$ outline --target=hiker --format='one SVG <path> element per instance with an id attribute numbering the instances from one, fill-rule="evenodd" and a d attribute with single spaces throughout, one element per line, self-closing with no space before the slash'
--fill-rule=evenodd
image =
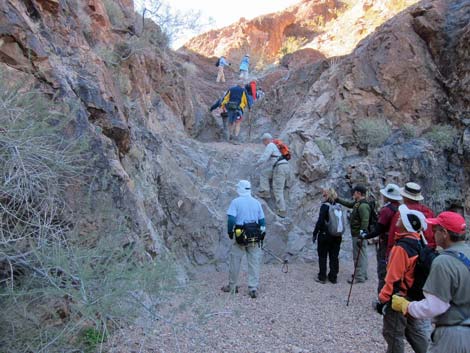
<path id="1" fill-rule="evenodd" d="M 250 56 L 251 55 L 247 54 L 242 58 L 240 65 L 240 78 L 243 79 L 248 79 L 249 73 Z"/>
<path id="2" fill-rule="evenodd" d="M 220 117 L 222 118 L 223 129 L 223 133 L 226 140 L 229 140 L 229 136 L 228 119 L 228 114 L 226 111 L 226 109 L 221 107 L 222 102 L 224 97 L 226 93 L 223 96 L 216 101 L 214 103 L 209 109 L 209 113 L 219 108 L 221 109 Z"/>
<path id="3" fill-rule="evenodd" d="M 419 211 L 424 214 L 426 218 L 433 218 L 434 214 L 432 210 L 419 202 L 425 200 L 421 193 L 421 187 L 419 184 L 412 182 L 405 183 L 405 187 L 401 189 L 401 194 L 403 198 L 403 203 L 409 207 L 410 209 Z M 394 237 L 396 230 L 396 223 L 399 215 L 395 214 L 394 218 L 392 220 L 391 226 L 389 232 L 386 257 L 388 257 L 392 247 L 394 244 Z M 429 227 L 424 233 L 427 243 L 430 248 L 435 249 L 436 245 L 432 229 Z"/>
<path id="4" fill-rule="evenodd" d="M 261 263 L 263 252 L 261 248 L 261 243 L 264 238 L 265 232 L 265 217 L 260 202 L 251 196 L 251 185 L 249 181 L 245 180 L 240 180 L 237 185 L 237 192 L 239 196 L 232 201 L 227 211 L 228 221 L 228 235 L 230 239 L 235 239 L 231 250 L 229 270 L 229 285 L 222 287 L 222 291 L 234 293 L 238 293 L 238 285 L 237 285 L 240 267 L 243 255 L 246 254 L 248 266 L 248 291 L 250 298 L 256 298 L 259 281 L 259 276 Z"/>
<path id="5" fill-rule="evenodd" d="M 431 270 L 423 288 L 425 300 L 409 302 L 405 297 L 394 295 L 392 299 L 392 308 L 402 314 L 417 319 L 427 319 L 434 318 L 435 327 L 432 336 L 429 353 L 458 353 L 469 352 L 470 344 L 470 246 L 465 243 L 465 232 L 466 228 L 465 219 L 457 213 L 447 211 L 439 214 L 437 218 L 426 218 L 427 223 L 434 226 L 434 234 L 437 245 L 445 250 L 431 263 Z"/>
<path id="6" fill-rule="evenodd" d="M 247 97 L 247 93 L 241 82 L 239 84 L 230 88 L 226 93 L 222 100 L 221 105 L 222 109 L 226 110 L 228 117 L 228 132 L 227 139 L 232 141 L 238 142 L 238 138 L 240 131 L 240 126 L 242 119 L 244 110 L 250 107 L 249 102 Z"/>
<path id="7" fill-rule="evenodd" d="M 392 219 L 398 210 L 402 197 L 400 193 L 400 188 L 395 184 L 387 184 L 384 189 L 379 189 L 383 199 L 384 205 L 379 211 L 377 224 L 375 226 L 372 232 L 368 234 L 364 232 L 365 236 L 364 239 L 370 239 L 378 237 L 378 245 L 376 249 L 378 285 L 378 292 L 379 294 L 383 286 L 386 273 L 386 254 L 388 239 L 388 233 L 391 226 Z"/>
<path id="8" fill-rule="evenodd" d="M 216 65 L 218 68 L 218 72 L 216 81 L 217 83 L 221 82 L 225 82 L 224 67 L 227 66 L 231 65 L 225 58 L 225 56 L 221 56 L 218 60 L 216 64 Z"/>
<path id="9" fill-rule="evenodd" d="M 405 350 L 404 341 L 405 336 L 415 353 L 426 353 L 429 342 L 431 326 L 429 320 L 419 320 L 409 316 L 406 317 L 392 309 L 389 304 L 393 294 L 398 294 L 406 298 L 408 290 L 413 285 L 414 279 L 414 271 L 418 258 L 418 252 L 408 254 L 409 244 L 418 244 L 421 238 L 420 232 L 427 229 L 427 226 L 424 214 L 418 211 L 409 209 L 406 205 L 401 205 L 397 213 L 398 217 L 395 236 L 395 244 L 392 248 L 387 266 L 387 272 L 384 286 L 379 294 L 379 302 L 377 306 L 377 311 L 383 314 L 383 336 L 386 341 L 388 346 L 387 353 L 404 353 Z"/>
<path id="10" fill-rule="evenodd" d="M 276 213 L 279 217 L 284 218 L 286 217 L 287 213 L 284 194 L 284 190 L 290 185 L 290 167 L 287 159 L 281 152 L 275 142 L 280 140 L 274 140 L 271 134 L 267 133 L 263 133 L 261 140 L 265 146 L 265 150 L 256 163 L 257 166 L 261 166 L 262 169 L 260 175 L 260 189 L 257 195 L 263 198 L 270 198 L 270 180 L 272 180 L 272 186 L 274 197 L 276 204 Z"/>
<path id="11" fill-rule="evenodd" d="M 363 283 L 368 279 L 367 270 L 368 265 L 367 250 L 367 241 L 364 241 L 360 236 L 361 233 L 368 233 L 370 215 L 372 211 L 370 206 L 366 199 L 367 190 L 365 186 L 358 184 L 353 189 L 353 200 L 349 200 L 338 198 L 336 201 L 344 206 L 352 209 L 350 220 L 350 227 L 352 239 L 353 255 L 353 260 L 357 260 L 357 266 L 356 275 L 352 275 L 351 279 L 348 279 L 348 283 Z"/>
<path id="12" fill-rule="evenodd" d="M 257 91 L 257 85 L 255 80 L 252 81 L 245 85 L 245 88 L 248 94 L 248 98 L 249 104 L 251 107 L 257 99 L 258 98 Z"/>
<path id="13" fill-rule="evenodd" d="M 338 258 L 344 229 L 342 207 L 335 202 L 337 196 L 336 191 L 330 188 L 322 190 L 322 204 L 320 208 L 318 219 L 313 234 L 313 243 L 318 239 L 318 243 L 317 248 L 319 260 L 319 271 L 318 275 L 314 281 L 325 284 L 327 278 L 333 284 L 337 283 L 337 277 L 339 269 L 339 262 Z M 330 270 L 327 277 L 327 256 L 329 259 Z"/>

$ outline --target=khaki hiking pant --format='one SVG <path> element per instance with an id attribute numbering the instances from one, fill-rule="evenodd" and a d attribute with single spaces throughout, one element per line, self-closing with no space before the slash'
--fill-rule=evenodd
<path id="1" fill-rule="evenodd" d="M 397 312 L 388 307 L 383 318 L 383 336 L 388 346 L 386 353 L 405 353 L 405 346 L 404 339 L 406 338 L 415 353 L 426 353 L 430 342 L 431 324 L 431 320 L 421 320 L 415 319 L 409 316 L 405 317 L 401 312 Z"/>
<path id="2" fill-rule="evenodd" d="M 272 187 L 277 209 L 277 211 L 286 212 L 285 196 L 284 193 L 285 189 L 289 187 L 291 179 L 290 167 L 288 163 L 281 163 L 283 164 L 278 164 L 273 168 L 271 166 L 262 170 L 260 176 L 260 193 L 270 193 L 270 181 L 272 178 Z"/>
<path id="3" fill-rule="evenodd" d="M 221 82 L 225 82 L 224 68 L 223 66 L 219 66 L 218 68 L 218 72 L 216 81 L 217 83 Z"/>
<path id="4" fill-rule="evenodd" d="M 257 290 L 259 285 L 259 278 L 262 256 L 263 258 L 263 252 L 259 243 L 247 246 L 242 246 L 235 242 L 234 242 L 231 249 L 229 271 L 229 285 L 232 290 L 234 290 L 238 283 L 238 279 L 239 275 L 241 262 L 244 254 L 246 254 L 248 267 L 248 290 Z"/>
<path id="5" fill-rule="evenodd" d="M 466 353 L 470 352 L 470 326 L 447 326 L 445 327 L 437 327 L 433 332 L 431 336 L 432 337 L 432 341 L 428 351 L 428 353 Z"/>
<path id="6" fill-rule="evenodd" d="M 367 240 L 362 241 L 362 245 L 359 258 L 357 264 L 356 274 L 355 279 L 357 281 L 366 281 L 368 278 L 367 270 L 368 266 L 367 245 Z M 353 267 L 356 262 L 357 257 L 359 252 L 358 237 L 352 237 L 353 255 L 353 262 L 354 260 Z"/>

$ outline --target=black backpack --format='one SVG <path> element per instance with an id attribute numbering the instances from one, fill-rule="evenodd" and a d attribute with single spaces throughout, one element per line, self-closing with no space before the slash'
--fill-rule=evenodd
<path id="1" fill-rule="evenodd" d="M 401 238 L 397 241 L 396 245 L 401 246 L 406 251 L 408 256 L 411 257 L 418 256 L 414 272 L 414 281 L 411 287 L 407 288 L 407 296 L 410 300 L 417 301 L 424 299 L 423 288 L 429 274 L 433 260 L 440 254 L 424 244 L 422 239 Z"/>
<path id="2" fill-rule="evenodd" d="M 220 57 L 215 64 L 216 67 L 219 67 L 220 63 Z"/>

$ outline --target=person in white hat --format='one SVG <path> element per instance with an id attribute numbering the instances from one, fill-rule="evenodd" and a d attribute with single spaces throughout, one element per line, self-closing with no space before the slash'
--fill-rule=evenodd
<path id="1" fill-rule="evenodd" d="M 387 353 L 405 353 L 404 339 L 406 338 L 415 353 L 426 353 L 430 341 L 431 325 L 430 320 L 419 320 L 412 317 L 406 317 L 395 311 L 388 305 L 395 294 L 406 297 L 415 280 L 414 275 L 414 269 L 418 260 L 418 255 L 417 251 L 410 251 L 411 248 L 418 249 L 418 244 L 421 240 L 421 232 L 427 230 L 427 225 L 424 214 L 418 211 L 409 209 L 406 205 L 401 205 L 397 213 L 398 217 L 395 238 L 395 245 L 393 246 L 387 266 L 387 272 L 384 286 L 379 294 L 379 302 L 377 306 L 377 311 L 383 314 L 383 335 L 388 346 Z"/>
<path id="2" fill-rule="evenodd" d="M 404 187 L 400 189 L 400 193 L 403 198 L 403 203 L 408 206 L 409 209 L 418 211 L 424 214 L 426 218 L 433 218 L 434 214 L 432 210 L 423 204 L 421 203 L 424 199 L 421 192 L 421 187 L 419 184 L 412 182 L 407 182 Z M 388 257 L 392 248 L 394 244 L 394 236 L 397 231 L 396 226 L 398 215 L 397 213 L 393 219 L 390 227 L 387 247 L 387 251 L 386 256 Z M 436 243 L 432 228 L 433 227 L 428 227 L 424 233 L 427 243 L 430 248 L 435 249 L 436 247 Z"/>
<path id="3" fill-rule="evenodd" d="M 374 230 L 370 233 L 361 233 L 361 235 L 366 235 L 362 238 L 369 239 L 379 237 L 378 246 L 376 249 L 378 285 L 378 292 L 379 294 L 384 284 L 386 272 L 386 254 L 388 238 L 388 234 L 393 218 L 398 210 L 402 197 L 400 193 L 400 188 L 395 184 L 390 183 L 380 190 L 383 198 L 384 205 L 380 210 L 378 214 L 378 220 Z"/>
<path id="4" fill-rule="evenodd" d="M 259 278 L 261 262 L 263 253 L 261 247 L 261 243 L 264 238 L 265 230 L 265 216 L 260 202 L 251 196 L 251 185 L 249 181 L 245 180 L 240 180 L 237 185 L 237 192 L 239 196 L 232 201 L 227 211 L 227 215 L 228 219 L 227 226 L 228 235 L 230 239 L 235 239 L 231 249 L 229 269 L 229 285 L 222 287 L 222 291 L 234 293 L 238 292 L 238 279 L 240 266 L 244 253 L 247 257 L 248 267 L 248 292 L 251 298 L 256 298 L 259 284 Z"/>
<path id="5" fill-rule="evenodd" d="M 284 191 L 290 183 L 290 177 L 291 175 L 289 163 L 283 156 L 275 142 L 281 142 L 278 140 L 274 140 L 271 134 L 267 133 L 264 133 L 261 138 L 262 141 L 265 146 L 265 150 L 256 163 L 257 166 L 261 166 L 262 169 L 260 175 L 260 189 L 257 195 L 263 198 L 270 198 L 270 180 L 272 180 L 272 187 L 274 196 L 276 203 L 276 213 L 279 217 L 284 218 L 288 215 L 287 214 Z"/>

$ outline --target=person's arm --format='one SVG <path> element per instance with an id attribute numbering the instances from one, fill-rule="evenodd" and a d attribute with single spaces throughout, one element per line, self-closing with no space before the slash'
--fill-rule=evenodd
<path id="1" fill-rule="evenodd" d="M 449 302 L 444 301 L 438 297 L 429 293 L 423 291 L 425 299 L 418 301 L 410 302 L 407 309 L 408 314 L 417 319 L 429 319 L 440 315 L 444 313 L 448 310 L 450 306 Z"/>
<path id="2" fill-rule="evenodd" d="M 230 90 L 228 90 L 225 95 L 222 101 L 221 106 L 224 107 L 230 100 Z"/>
<path id="3" fill-rule="evenodd" d="M 211 112 L 216 109 L 220 107 L 221 105 L 222 98 L 219 98 L 210 108 L 210 110 Z"/>
<path id="4" fill-rule="evenodd" d="M 244 88 L 242 94 L 239 107 L 243 112 L 247 106 L 250 108 L 252 107 L 249 104 L 247 97 L 247 93 L 245 89 Z"/>
<path id="5" fill-rule="evenodd" d="M 227 233 L 231 240 L 233 237 L 233 233 L 236 223 L 236 217 L 234 216 L 228 215 L 227 218 Z"/>
<path id="6" fill-rule="evenodd" d="M 328 212 L 329 206 L 324 203 L 321 206 L 319 213 L 318 219 L 313 232 L 313 239 L 315 239 L 317 238 L 319 233 L 322 229 L 324 226 L 325 222 Z"/>
<path id="7" fill-rule="evenodd" d="M 349 200 L 341 198 L 337 198 L 335 201 L 348 208 L 352 208 L 354 206 L 355 202 L 354 200 Z"/>
<path id="8" fill-rule="evenodd" d="M 361 223 L 360 229 L 366 231 L 368 230 L 369 224 L 369 219 L 371 210 L 369 205 L 368 204 L 363 202 L 359 205 L 359 209 L 358 210 Z"/>
<path id="9" fill-rule="evenodd" d="M 366 239 L 371 239 L 383 234 L 387 231 L 387 226 L 380 223 L 377 223 L 373 231 L 363 238 Z"/>
<path id="10" fill-rule="evenodd" d="M 256 165 L 260 165 L 268 161 L 271 157 L 273 153 L 273 151 L 271 147 L 271 144 L 268 144 L 265 148 L 264 152 L 263 153 L 259 158 L 257 161 Z"/>
<path id="11" fill-rule="evenodd" d="M 396 282 L 401 283 L 406 269 L 407 261 L 408 256 L 405 250 L 400 246 L 394 246 L 392 250 L 387 268 L 387 273 L 385 279 L 385 284 L 380 293 L 379 294 L 379 299 L 381 303 L 385 303 L 391 300 L 392 294 L 394 294 L 395 286 Z"/>

